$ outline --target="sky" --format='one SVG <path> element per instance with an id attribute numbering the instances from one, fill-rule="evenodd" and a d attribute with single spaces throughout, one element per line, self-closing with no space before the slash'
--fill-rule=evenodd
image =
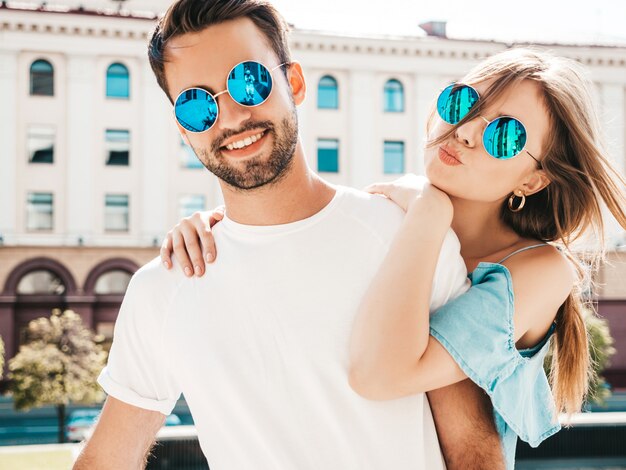
<path id="1" fill-rule="evenodd" d="M 364 7 L 364 0 L 273 0 L 289 21 L 301 28 L 323 29 L 349 33 L 362 33 L 411 35 L 419 34 L 418 24 L 432 20 L 444 20 L 448 22 L 448 37 L 462 39 L 491 39 L 515 41 L 585 43 L 618 43 L 626 45 L 626 0 L 620 0 L 469 0 L 387 0 L 372 3 L 386 6 L 382 8 Z"/>
<path id="2" fill-rule="evenodd" d="M 613 44 L 626 45 L 626 0 L 407 0 L 393 0 L 373 1 L 371 6 L 366 6 L 366 0 L 272 0 L 289 22 L 302 29 L 313 29 L 353 35 L 424 35 L 418 24 L 433 20 L 442 20 L 448 23 L 448 37 L 460 39 L 481 39 L 505 41 L 580 44 Z M 172 0 L 126 0 L 125 9 L 163 12 Z M 83 5 L 87 8 L 107 7 L 116 9 L 118 4 L 111 0 L 46 0 L 49 5 L 59 4 L 73 6 Z M 21 3 L 41 3 L 33 0 L 21 0 Z"/>

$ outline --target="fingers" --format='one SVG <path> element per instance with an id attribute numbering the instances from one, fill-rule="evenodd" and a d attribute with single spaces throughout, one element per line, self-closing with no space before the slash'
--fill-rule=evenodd
<path id="1" fill-rule="evenodd" d="M 390 198 L 390 193 L 393 188 L 391 185 L 383 183 L 374 183 L 364 188 L 364 191 L 373 194 L 380 194 Z"/>
<path id="2" fill-rule="evenodd" d="M 160 254 L 161 260 L 165 268 L 169 270 L 172 266 L 171 254 L 172 252 L 172 233 L 173 232 L 169 231 L 166 236 L 162 243 L 160 250 Z"/>
<path id="3" fill-rule="evenodd" d="M 183 219 L 166 236 L 162 243 L 160 250 L 160 255 L 163 265 L 170 270 L 172 266 L 172 253 L 176 258 L 186 276 L 203 276 L 205 269 L 205 262 L 210 263 L 215 260 L 217 253 L 214 238 L 210 228 L 224 218 L 224 206 L 220 206 L 211 212 L 196 212 L 190 216 Z"/>
<path id="4" fill-rule="evenodd" d="M 224 210 L 225 210 L 224 206 L 219 206 L 210 214 L 209 219 L 209 227 L 213 227 L 217 222 L 221 221 L 224 217 Z"/>
<path id="5" fill-rule="evenodd" d="M 211 228 L 224 218 L 225 206 L 219 206 L 211 212 L 197 212 L 192 215 L 190 219 L 194 226 L 199 238 L 200 238 L 203 256 L 203 260 L 211 264 L 216 258 L 216 247 Z"/>
<path id="6" fill-rule="evenodd" d="M 216 256 L 216 247 L 214 239 L 211 228 L 206 225 L 203 221 L 194 222 L 195 229 L 199 237 L 202 251 L 203 262 L 211 263 L 215 260 Z M 212 224 L 217 223 L 217 221 Z"/>
<path id="7" fill-rule="evenodd" d="M 198 227 L 188 220 L 185 220 L 180 223 L 179 231 L 182 237 L 186 259 L 183 263 L 179 257 L 175 245 L 175 254 L 177 258 L 181 263 L 184 272 L 188 277 L 193 275 L 200 276 L 204 275 L 204 269 L 205 265 L 200 242 L 200 234 L 198 231 Z"/>
<path id="8" fill-rule="evenodd" d="M 179 229 L 177 229 L 172 232 L 172 241 L 173 251 L 176 258 L 178 262 L 181 266 L 186 276 L 190 277 L 193 273 L 193 270 L 191 270 L 191 262 L 187 253 L 185 245 L 185 240 Z"/>

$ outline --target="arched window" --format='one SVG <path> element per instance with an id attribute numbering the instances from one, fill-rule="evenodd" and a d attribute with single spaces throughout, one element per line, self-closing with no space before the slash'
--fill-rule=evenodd
<path id="1" fill-rule="evenodd" d="M 336 79 L 331 76 L 326 75 L 321 78 L 318 85 L 318 109 L 338 109 L 339 105 L 338 98 L 338 87 Z"/>
<path id="2" fill-rule="evenodd" d="M 387 81 L 384 87 L 384 112 L 404 112 L 404 91 L 402 83 L 396 79 L 392 79 Z"/>
<path id="3" fill-rule="evenodd" d="M 33 295 L 61 295 L 65 293 L 66 287 L 58 276 L 52 272 L 47 270 L 36 270 L 28 273 L 21 278 L 17 286 L 16 290 L 18 294 Z"/>
<path id="4" fill-rule="evenodd" d="M 40 59 L 32 62 L 30 69 L 30 95 L 37 96 L 54 96 L 54 70 L 52 64 L 46 60 Z"/>
<path id="5" fill-rule="evenodd" d="M 120 269 L 117 269 L 106 272 L 99 277 L 95 284 L 94 291 L 97 294 L 123 294 L 125 293 L 131 278 L 132 274 Z"/>
<path id="6" fill-rule="evenodd" d="M 129 73 L 128 68 L 124 65 L 120 63 L 113 63 L 108 67 L 106 77 L 106 97 L 123 98 L 128 99 L 130 86 Z"/>

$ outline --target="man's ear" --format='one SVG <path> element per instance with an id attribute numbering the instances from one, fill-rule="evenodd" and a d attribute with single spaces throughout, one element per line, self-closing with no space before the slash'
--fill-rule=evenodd
<path id="1" fill-rule="evenodd" d="M 288 70 L 287 77 L 291 90 L 294 102 L 296 105 L 300 105 L 304 101 L 306 94 L 306 84 L 303 73 L 302 68 L 299 62 L 295 61 L 290 63 Z"/>
<path id="2" fill-rule="evenodd" d="M 536 193 L 542 190 L 550 184 L 551 182 L 543 170 L 537 170 L 531 174 L 523 184 L 524 193 L 528 196 Z"/>

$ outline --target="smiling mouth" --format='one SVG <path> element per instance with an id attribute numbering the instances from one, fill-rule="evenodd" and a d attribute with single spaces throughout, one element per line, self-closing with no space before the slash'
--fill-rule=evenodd
<path id="1" fill-rule="evenodd" d="M 263 131 L 231 143 L 227 145 L 219 147 L 222 150 L 226 150 L 230 151 L 235 150 L 244 149 L 252 145 L 263 138 L 267 132 L 267 130 L 263 130 Z"/>
<path id="2" fill-rule="evenodd" d="M 221 146 L 219 149 L 221 154 L 226 157 L 239 159 L 244 158 L 248 158 L 259 155 L 271 133 L 268 129 L 242 139 L 240 139 L 225 146 Z"/>

